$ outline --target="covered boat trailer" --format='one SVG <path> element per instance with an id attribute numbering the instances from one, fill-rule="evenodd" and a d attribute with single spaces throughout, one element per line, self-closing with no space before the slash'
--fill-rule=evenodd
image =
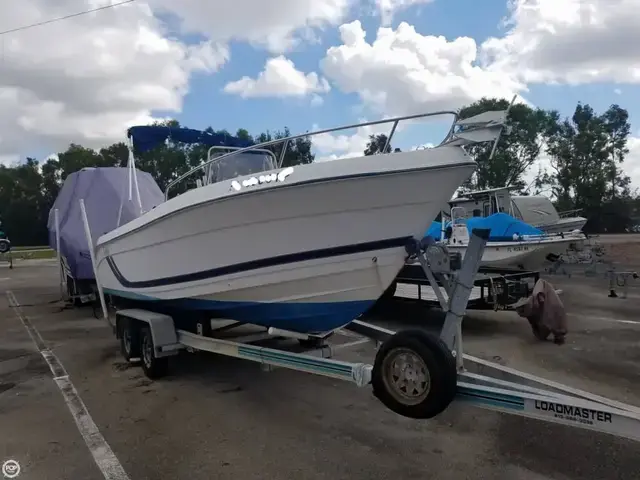
<path id="1" fill-rule="evenodd" d="M 87 281 L 79 282 L 72 276 L 67 263 L 61 253 L 60 238 L 60 216 L 59 209 L 54 209 L 54 220 L 56 253 L 56 257 L 59 273 L 59 278 L 60 298 L 70 305 L 77 306 L 81 306 L 91 304 L 96 301 L 95 288 L 95 282 L 91 281 Z"/>
<path id="2" fill-rule="evenodd" d="M 239 321 L 213 330 L 210 319 L 189 319 L 187 314 L 180 318 L 141 309 L 117 310 L 114 322 L 109 317 L 102 286 L 97 284 L 104 318 L 111 326 L 120 343 L 123 355 L 129 362 L 139 361 L 146 375 L 152 379 L 167 375 L 169 357 L 184 349 L 205 351 L 258 362 L 267 369 L 281 367 L 352 382 L 361 387 L 371 384 L 375 396 L 386 406 L 398 414 L 415 419 L 431 418 L 442 412 L 455 400 L 488 409 L 611 434 L 640 442 L 640 408 L 595 395 L 467 355 L 463 353 L 461 324 L 488 236 L 488 230 L 474 230 L 470 244 L 460 269 L 454 272 L 449 261 L 450 256 L 444 246 L 417 242 L 407 246 L 407 254 L 418 259 L 434 291 L 438 292 L 445 308 L 445 321 L 438 338 L 422 330 L 405 330 L 396 332 L 358 320 L 335 332 L 314 336 L 270 328 L 262 332 L 231 338 L 223 338 L 226 332 L 237 327 Z M 337 350 L 373 341 L 378 348 L 374 364 L 339 361 L 331 358 Z M 295 339 L 307 350 L 302 353 L 280 348 L 268 348 L 255 343 L 277 339 Z M 82 215 L 94 270 L 96 266 L 94 248 L 84 205 L 81 199 Z M 331 345 L 326 341 L 332 334 L 343 334 L 359 338 L 341 345 Z M 442 296 L 441 285 L 448 294 L 447 300 Z"/>

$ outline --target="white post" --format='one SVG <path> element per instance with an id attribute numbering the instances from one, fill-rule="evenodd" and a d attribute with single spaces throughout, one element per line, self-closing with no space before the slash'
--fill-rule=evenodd
<path id="1" fill-rule="evenodd" d="M 129 172 L 130 176 L 129 181 L 129 200 L 132 201 L 132 193 L 131 176 L 133 176 L 133 186 L 135 187 L 137 200 L 139 206 L 140 214 L 142 214 L 143 207 L 142 206 L 138 183 L 137 178 L 135 162 L 135 158 L 133 148 L 133 138 L 129 136 L 129 155 L 128 164 L 130 168 Z"/>
<path id="2" fill-rule="evenodd" d="M 60 290 L 61 298 L 66 299 L 66 278 L 62 264 L 60 242 L 60 230 L 59 213 L 59 209 L 55 208 L 54 213 L 55 231 L 56 237 L 56 246 L 58 266 L 59 270 L 60 282 Z"/>
<path id="3" fill-rule="evenodd" d="M 131 170 L 133 153 L 132 146 L 132 139 L 133 138 L 129 137 L 128 152 L 128 160 L 127 164 L 128 174 L 129 196 L 128 198 L 130 202 L 132 199 L 132 189 L 133 183 L 132 185 L 133 179 L 131 174 L 132 174 Z"/>
<path id="4" fill-rule="evenodd" d="M 116 228 L 120 226 L 121 225 L 121 221 L 124 202 L 126 190 L 126 185 L 123 183 L 122 185 L 120 202 L 119 207 L 117 221 Z M 128 172 L 129 167 L 127 165 L 127 173 L 129 173 L 129 170 Z M 129 179 L 131 182 L 130 175 L 128 175 Z"/>
<path id="5" fill-rule="evenodd" d="M 79 200 L 85 233 L 89 248 L 89 251 L 95 278 L 104 319 L 109 322 L 108 314 L 102 286 L 99 280 L 97 272 L 97 267 L 93 242 L 85 206 L 83 198 Z"/>

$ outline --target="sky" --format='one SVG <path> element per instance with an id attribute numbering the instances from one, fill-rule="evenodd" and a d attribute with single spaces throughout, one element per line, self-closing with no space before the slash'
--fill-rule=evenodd
<path id="1" fill-rule="evenodd" d="M 42 160 L 52 153 L 63 151 L 71 142 L 94 148 L 124 140 L 127 127 L 173 117 L 189 128 L 246 129 L 252 134 L 289 128 L 292 134 L 412 114 L 455 110 L 484 96 L 511 98 L 570 116 L 578 101 L 592 105 L 599 112 L 616 103 L 629 111 L 632 128 L 628 157 L 622 167 L 640 189 L 640 39 L 640 0 L 233 0 L 137 0 L 132 3 L 0 36 L 0 163 L 11 164 L 32 156 Z M 120 2 L 111 0 L 2 0 L 0 7 L 0 31 L 6 30 Z M 361 154 L 371 133 L 388 133 L 391 123 L 313 136 L 317 160 L 332 160 Z M 401 122 L 392 143 L 403 149 L 439 143 L 451 123 L 449 115 L 425 122 Z M 549 160 L 541 156 L 540 165 L 545 169 Z"/>

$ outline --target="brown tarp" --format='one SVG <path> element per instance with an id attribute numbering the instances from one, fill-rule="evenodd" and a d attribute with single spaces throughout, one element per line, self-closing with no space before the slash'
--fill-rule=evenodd
<path id="1" fill-rule="evenodd" d="M 516 310 L 520 316 L 528 319 L 535 336 L 541 340 L 545 340 L 553 333 L 555 343 L 564 343 L 565 337 L 567 333 L 567 318 L 565 308 L 559 296 L 552 285 L 545 280 L 539 279 L 535 285 L 531 296 L 527 298 L 525 302 L 517 307 Z"/>

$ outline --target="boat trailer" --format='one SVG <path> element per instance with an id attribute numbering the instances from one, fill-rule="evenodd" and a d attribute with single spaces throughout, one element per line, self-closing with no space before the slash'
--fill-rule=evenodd
<path id="1" fill-rule="evenodd" d="M 522 298 L 526 298 L 532 293 L 533 287 L 540 277 L 540 273 L 536 271 L 525 271 L 513 268 L 480 267 L 474 279 L 474 287 L 478 294 L 476 298 L 469 298 L 466 310 L 481 310 L 504 311 L 513 310 L 512 305 Z M 433 290 L 430 281 L 424 273 L 424 268 L 417 259 L 407 262 L 392 284 L 383 295 L 380 300 L 410 302 L 418 301 L 429 304 L 433 307 L 442 307 L 443 303 L 437 291 Z M 405 294 L 407 287 L 413 287 L 414 293 Z M 438 281 L 439 287 L 444 286 Z M 562 294 L 561 289 L 556 292 Z"/>
<path id="2" fill-rule="evenodd" d="M 395 332 L 357 319 L 341 329 L 321 335 L 308 335 L 272 328 L 239 336 L 230 336 L 230 331 L 247 325 L 234 322 L 215 329 L 210 319 L 190 318 L 188 313 L 173 317 L 165 314 L 139 309 L 116 310 L 114 321 L 109 316 L 102 286 L 97 284 L 103 315 L 120 341 L 121 351 L 127 361 L 140 363 L 145 374 L 153 380 L 168 374 L 168 359 L 183 350 L 209 352 L 258 362 L 267 370 L 280 367 L 351 382 L 360 387 L 371 385 L 374 395 L 387 407 L 398 414 L 415 419 L 429 419 L 441 413 L 454 401 L 473 405 L 483 408 L 611 434 L 640 442 L 640 408 L 618 402 L 464 354 L 463 350 L 461 325 L 488 236 L 488 230 L 474 230 L 464 261 L 457 272 L 451 268 L 450 256 L 445 246 L 415 242 L 407 246 L 407 255 L 417 257 L 445 312 L 445 322 L 438 337 L 418 329 Z M 373 341 L 378 350 L 373 364 L 340 361 L 332 358 L 338 350 Z M 84 224 L 94 271 L 96 267 L 95 254 L 84 204 L 80 200 Z M 296 345 L 298 352 L 292 347 L 269 348 L 258 343 L 277 340 Z M 342 344 L 330 344 L 327 340 L 334 335 L 344 335 L 354 339 Z M 441 288 L 448 294 L 445 301 Z"/>
<path id="3" fill-rule="evenodd" d="M 621 298 L 626 299 L 628 295 L 629 284 L 632 280 L 636 280 L 640 277 L 636 271 L 618 271 L 614 268 L 612 268 L 607 271 L 607 275 L 609 280 L 609 298 L 618 298 L 619 296 L 616 291 L 617 287 L 622 289 Z"/>

